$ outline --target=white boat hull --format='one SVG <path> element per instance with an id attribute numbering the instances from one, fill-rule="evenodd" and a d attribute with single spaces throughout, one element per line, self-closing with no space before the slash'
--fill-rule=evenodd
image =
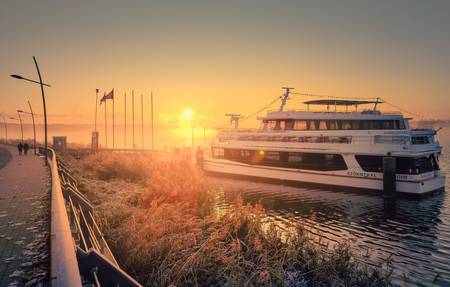
<path id="1" fill-rule="evenodd" d="M 352 176 L 344 174 L 339 174 L 327 172 L 298 170 L 299 169 L 282 168 L 270 166 L 253 165 L 221 159 L 215 159 L 209 158 L 204 160 L 203 165 L 203 169 L 208 172 L 218 173 L 239 176 L 293 182 L 354 188 L 359 189 L 375 190 L 380 191 L 383 189 L 383 182 L 382 178 L 375 178 Z M 416 181 L 409 181 L 397 180 L 396 188 L 399 193 L 415 195 L 421 195 L 430 193 L 444 189 L 445 183 L 445 176 L 438 175 L 433 177 Z"/>

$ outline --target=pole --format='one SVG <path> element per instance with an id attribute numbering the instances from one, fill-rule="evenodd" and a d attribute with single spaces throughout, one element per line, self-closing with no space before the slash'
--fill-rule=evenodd
<path id="1" fill-rule="evenodd" d="M 95 109 L 95 120 L 94 131 L 97 132 L 97 109 L 98 99 L 98 95 L 99 89 L 96 89 L 96 94 Z"/>
<path id="2" fill-rule="evenodd" d="M 115 147 L 115 129 L 114 112 L 114 97 L 113 95 L 112 102 L 112 123 L 113 129 L 112 138 L 113 150 Z"/>
<path id="3" fill-rule="evenodd" d="M 36 66 L 39 78 L 39 82 L 41 87 L 41 91 L 43 103 L 44 119 L 45 139 L 45 165 L 48 165 L 48 151 L 47 153 L 48 147 L 48 142 L 47 123 L 46 103 L 45 99 L 44 88 L 41 75 L 40 72 L 36 58 L 33 55 L 33 59 Z"/>
<path id="4" fill-rule="evenodd" d="M 32 117 L 33 127 L 34 139 L 33 150 L 34 148 L 34 153 L 36 156 L 36 133 L 35 122 L 34 115 L 31 104 L 30 105 L 30 101 L 28 101 L 28 103 Z"/>
<path id="5" fill-rule="evenodd" d="M 23 131 L 23 127 L 22 120 L 20 114 L 20 112 L 17 112 L 18 114 L 20 124 L 21 128 L 21 139 L 22 145 L 24 140 Z"/>
<path id="6" fill-rule="evenodd" d="M 132 90 L 132 140 L 133 146 L 132 144 L 132 149 L 135 149 L 135 131 L 134 126 L 135 128 L 134 121 L 134 90 Z"/>
<path id="7" fill-rule="evenodd" d="M 127 119 L 126 114 L 127 108 L 126 110 L 126 106 L 127 100 L 126 102 L 127 97 L 125 92 L 124 97 L 124 149 L 126 149 L 126 138 L 127 134 L 126 130 L 127 128 L 126 124 L 127 126 L 126 119 Z"/>
<path id="8" fill-rule="evenodd" d="M 107 102 L 108 101 L 104 100 L 105 114 L 105 148 L 109 147 L 108 146 L 107 130 Z M 105 97 L 105 92 L 104 95 Z"/>
<path id="9" fill-rule="evenodd" d="M 144 148 L 144 124 L 143 107 L 143 96 L 141 93 L 141 144 L 143 150 Z"/>
<path id="10" fill-rule="evenodd" d="M 7 125 L 6 118 L 3 116 L 5 131 L 5 144 L 9 143 L 8 142 L 8 138 L 7 140 L 8 137 L 7 132 Z"/>
<path id="11" fill-rule="evenodd" d="M 153 94 L 151 91 L 151 131 L 152 147 L 152 151 L 154 148 L 154 125 L 153 108 Z"/>

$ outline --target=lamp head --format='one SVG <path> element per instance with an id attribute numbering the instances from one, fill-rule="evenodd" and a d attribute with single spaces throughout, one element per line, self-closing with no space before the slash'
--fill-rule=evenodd
<path id="1" fill-rule="evenodd" d="M 11 75 L 10 76 L 17 79 L 23 79 L 23 77 L 19 75 L 13 74 Z"/>
<path id="2" fill-rule="evenodd" d="M 24 112 L 23 110 L 17 110 L 17 112 L 21 113 L 25 113 Z"/>

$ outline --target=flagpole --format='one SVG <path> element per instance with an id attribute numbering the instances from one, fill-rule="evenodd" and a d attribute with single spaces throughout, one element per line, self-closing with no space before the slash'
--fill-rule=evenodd
<path id="1" fill-rule="evenodd" d="M 124 95 L 124 149 L 126 149 L 126 135 L 127 137 L 126 130 L 127 126 L 126 125 L 126 110 L 127 112 L 126 107 L 126 92 Z"/>
<path id="2" fill-rule="evenodd" d="M 154 126 L 153 109 L 153 94 L 151 91 L 151 130 L 152 146 L 152 151 L 154 148 Z"/>
<path id="3" fill-rule="evenodd" d="M 105 110 L 105 148 L 108 148 L 108 144 L 107 131 L 107 106 L 106 108 L 107 104 L 107 102 L 108 101 L 104 100 Z M 105 97 L 105 94 L 104 95 Z"/>
<path id="4" fill-rule="evenodd" d="M 135 133 L 134 116 L 134 90 L 132 90 L 132 140 L 133 144 L 132 149 L 135 149 Z"/>
<path id="5" fill-rule="evenodd" d="M 143 96 L 141 93 L 141 141 L 142 149 L 144 149 L 144 124 L 143 107 Z"/>
<path id="6" fill-rule="evenodd" d="M 114 89 L 113 89 L 112 106 L 112 125 L 113 129 L 112 138 L 112 144 L 114 150 L 115 147 L 115 128 L 114 113 L 115 113 L 114 104 L 115 100 L 114 99 Z"/>
<path id="7" fill-rule="evenodd" d="M 96 89 L 96 95 L 95 110 L 95 123 L 94 130 L 96 133 L 97 129 L 97 111 L 98 99 L 98 95 L 99 89 Z"/>

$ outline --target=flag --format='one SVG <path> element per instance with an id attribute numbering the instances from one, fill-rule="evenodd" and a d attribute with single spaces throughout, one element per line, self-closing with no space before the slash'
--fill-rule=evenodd
<path id="1" fill-rule="evenodd" d="M 105 101 L 109 99 L 114 99 L 114 89 L 112 89 L 112 91 L 102 97 L 100 101 L 100 104 Z"/>

